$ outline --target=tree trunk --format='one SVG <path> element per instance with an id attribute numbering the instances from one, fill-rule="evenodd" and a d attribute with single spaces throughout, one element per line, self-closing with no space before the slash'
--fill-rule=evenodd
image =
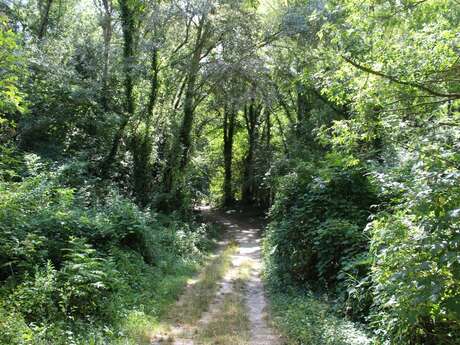
<path id="1" fill-rule="evenodd" d="M 110 96 L 109 87 L 109 81 L 108 83 L 109 76 L 110 52 L 110 46 L 112 35 L 112 5 L 111 0 L 101 0 L 103 8 L 103 19 L 101 25 L 103 32 L 104 48 L 103 57 L 104 61 L 102 81 L 102 104 L 106 112 L 109 109 L 108 104 Z"/>
<path id="2" fill-rule="evenodd" d="M 48 28 L 49 18 L 51 7 L 53 0 L 45 0 L 47 1 L 43 4 L 41 0 L 39 4 L 40 6 L 40 24 L 38 28 L 37 35 L 38 40 L 41 41 L 45 36 Z"/>
<path id="3" fill-rule="evenodd" d="M 134 185 L 134 193 L 138 202 L 141 207 L 145 207 L 149 203 L 152 190 L 153 176 L 153 167 L 151 163 L 153 141 L 152 143 L 151 121 L 158 93 L 158 55 L 157 50 L 155 47 L 152 52 L 151 61 L 151 86 L 148 104 L 147 104 L 145 124 L 146 125 L 145 132 L 138 135 L 134 134 L 132 142 L 133 163 Z"/>
<path id="4" fill-rule="evenodd" d="M 224 206 L 230 206 L 235 202 L 234 197 L 232 185 L 232 169 L 233 147 L 234 134 L 235 120 L 236 115 L 234 111 L 225 109 L 224 112 L 224 121 L 223 125 L 224 133 L 224 152 L 223 150 L 224 158 L 224 187 L 223 185 L 224 193 Z"/>
<path id="5" fill-rule="evenodd" d="M 184 97 L 183 116 L 178 135 L 178 137 L 174 142 L 169 156 L 167 169 L 166 167 L 163 180 L 165 194 L 169 194 L 174 193 L 170 201 L 166 202 L 168 208 L 176 208 L 181 206 L 183 197 L 182 192 L 178 186 L 180 186 L 180 181 L 184 175 L 184 171 L 188 163 L 190 151 L 192 144 L 191 135 L 194 118 L 194 111 L 196 107 L 195 98 L 195 93 L 196 83 L 200 67 L 200 62 L 205 44 L 210 33 L 206 14 L 201 17 L 198 27 L 196 38 L 191 59 L 189 64 L 186 78 L 184 86 L 185 90 Z"/>
<path id="6" fill-rule="evenodd" d="M 193 53 L 188 72 L 184 97 L 184 114 L 179 134 L 179 142 L 178 140 L 180 154 L 179 169 L 183 171 L 188 163 L 191 144 L 191 133 L 193 124 L 195 104 L 194 105 L 195 97 L 195 92 L 196 82 L 200 66 L 200 62 L 203 49 L 208 33 L 208 28 L 206 24 L 206 16 L 203 16 L 199 25 Z"/>
<path id="7" fill-rule="evenodd" d="M 245 158 L 244 165 L 244 170 L 242 192 L 242 199 L 243 203 L 248 204 L 253 204 L 254 200 L 255 187 L 254 166 L 254 156 L 256 147 L 257 139 L 257 129 L 258 119 L 261 109 L 261 107 L 257 105 L 254 99 L 252 99 L 249 107 L 245 106 L 245 112 L 244 110 L 247 131 L 248 135 L 248 150 Z"/>
<path id="8" fill-rule="evenodd" d="M 180 148 L 179 153 L 180 157 L 179 168 L 181 170 L 185 168 L 188 163 L 191 146 L 191 133 L 193 124 L 194 112 L 194 91 L 196 80 L 196 74 L 192 73 L 188 78 L 185 94 L 184 103 L 184 110 L 182 123 L 180 128 L 179 137 L 179 144 Z"/>
<path id="9" fill-rule="evenodd" d="M 266 108 L 265 111 L 265 115 L 266 135 L 266 140 L 265 144 L 267 152 L 268 155 L 270 156 L 271 150 L 271 116 L 269 109 Z M 270 157 L 269 156 L 269 158 L 270 161 Z"/>
<path id="10" fill-rule="evenodd" d="M 132 117 L 135 111 L 135 105 L 133 93 L 134 84 L 133 79 L 134 46 L 135 20 L 133 10 L 130 8 L 128 0 L 120 0 L 120 14 L 123 32 L 123 60 L 124 81 L 125 103 L 125 111 L 122 115 L 122 120 L 112 142 L 111 151 L 102 164 L 102 176 L 104 177 L 108 176 L 110 169 L 116 158 L 122 138 L 130 117 Z"/>

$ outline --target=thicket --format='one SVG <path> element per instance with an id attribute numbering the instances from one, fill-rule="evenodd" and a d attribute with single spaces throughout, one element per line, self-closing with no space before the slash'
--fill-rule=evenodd
<path id="1" fill-rule="evenodd" d="M 433 155 L 423 156 L 415 152 L 404 167 L 384 173 L 373 171 L 365 173 L 360 169 L 344 169 L 328 168 L 320 175 L 314 175 L 319 170 L 304 166 L 281 180 L 276 200 L 270 212 L 271 221 L 265 244 L 267 272 L 275 301 L 293 298 L 278 292 L 285 290 L 285 283 L 289 282 L 298 289 L 309 289 L 320 294 L 326 294 L 335 311 L 367 324 L 375 333 L 377 342 L 413 344 L 454 344 L 460 335 L 459 320 L 459 308 L 458 205 L 460 195 L 456 181 L 459 174 L 439 161 L 434 165 Z M 282 321 L 294 332 L 293 338 L 315 343 L 295 331 L 303 322 L 300 317 L 297 321 L 292 319 Z M 289 308 L 296 310 L 299 302 L 294 301 Z M 450 157 L 457 156 L 452 150 Z"/>
<path id="2" fill-rule="evenodd" d="M 430 167 L 428 172 L 421 169 L 425 162 L 416 154 L 417 159 L 408 163 L 415 178 L 385 175 L 385 187 L 381 186 L 383 174 L 365 173 L 361 170 L 328 168 L 324 173 L 327 177 L 315 175 L 316 169 L 302 167 L 297 171 L 283 178 L 276 200 L 270 212 L 271 221 L 266 240 L 267 272 L 275 300 L 288 300 L 293 297 L 276 292 L 285 290 L 286 281 L 299 288 L 326 294 L 335 311 L 364 323 L 383 341 L 408 344 L 454 344 L 459 337 L 458 290 L 458 243 L 459 239 L 457 212 L 459 193 L 455 179 L 456 174 L 445 174 L 445 167 Z M 297 322 L 293 319 L 282 322 L 291 322 L 289 329 L 295 330 L 302 322 L 300 317 Z M 433 174 L 441 174 L 435 183 L 430 181 Z M 298 300 L 289 307 L 296 311 Z M 294 334 L 295 339 L 308 339 Z"/>
<path id="3" fill-rule="evenodd" d="M 347 290 L 356 287 L 356 282 L 363 282 L 369 273 L 370 261 L 367 254 L 369 247 L 368 239 L 363 230 L 373 207 L 378 199 L 362 169 L 357 168 L 345 170 L 332 167 L 323 169 L 324 176 L 315 175 L 316 169 L 300 166 L 288 176 L 282 179 L 275 202 L 270 211 L 271 222 L 265 244 L 269 247 L 270 269 L 277 275 L 276 281 L 282 282 L 289 281 L 302 285 L 306 284 L 315 290 L 334 292 L 343 299 L 348 299 Z M 359 316 L 369 305 L 369 298 L 357 292 L 360 301 L 349 306 L 348 313 Z"/>
<path id="4" fill-rule="evenodd" d="M 1 182 L 0 187 L 0 222 L 2 226 L 0 241 L 1 316 L 0 321 L 1 329 L 0 344 L 42 344 L 98 343 L 129 335 L 117 332 L 126 331 L 125 318 L 137 310 L 154 318 L 162 314 L 167 304 L 172 302 L 180 291 L 187 277 L 192 273 L 211 243 L 207 238 L 207 227 L 197 224 L 191 224 L 148 210 L 142 210 L 114 190 L 103 199 L 88 198 L 88 194 L 62 185 L 64 170 L 53 173 L 44 173 L 28 177 L 20 182 Z"/>
<path id="5" fill-rule="evenodd" d="M 267 273 L 275 303 L 292 300 L 283 304 L 289 311 L 281 322 L 296 342 L 321 343 L 321 333 L 315 341 L 298 331 L 303 326 L 303 320 L 286 316 L 303 304 L 284 291 L 287 283 L 295 287 L 293 295 L 308 304 L 310 291 L 317 295 L 324 295 L 335 312 L 365 324 L 377 344 L 456 344 L 460 336 L 458 239 L 459 235 L 459 160 L 458 151 L 459 85 L 453 74 L 458 68 L 458 52 L 455 47 L 454 33 L 460 20 L 446 2 L 414 3 L 367 2 L 360 4 L 348 1 L 336 7 L 300 6 L 290 14 L 304 11 L 306 32 L 316 31 L 319 24 L 321 38 L 297 39 L 295 43 L 317 47 L 308 57 L 318 57 L 322 62 L 304 66 L 303 80 L 310 95 L 308 106 L 309 118 L 303 123 L 313 135 L 307 145 L 306 137 L 293 127 L 287 138 L 297 152 L 286 160 L 279 160 L 275 168 L 282 172 L 272 181 L 277 194 L 270 210 L 270 223 L 265 245 Z M 328 52 L 325 36 L 339 46 L 328 51 L 339 55 L 339 63 L 317 56 Z M 302 99 L 298 93 L 297 102 L 299 110 Z M 335 17 L 321 17 L 322 12 Z"/>
<path id="6" fill-rule="evenodd" d="M 194 192 L 177 175 L 168 187 L 163 183 L 176 171 L 165 172 L 166 160 L 173 161 L 174 145 L 167 143 L 163 149 L 154 146 L 157 142 L 151 125 L 158 89 L 156 51 L 140 48 L 155 41 L 155 35 L 140 21 L 157 8 L 146 8 L 131 1 L 120 2 L 104 1 L 90 3 L 48 1 L 0 3 L 0 344 L 117 344 L 146 343 L 160 318 L 176 299 L 187 281 L 212 245 L 211 237 L 216 235 L 213 229 L 195 220 L 191 211 Z M 141 60 L 148 55 L 151 61 L 142 71 L 134 67 L 136 58 Z M 150 85 L 147 100 L 137 92 L 146 84 Z M 122 23 L 120 28 L 111 22 L 115 12 Z M 125 49 L 112 48 L 112 39 Z M 144 41 L 138 41 L 142 30 L 147 34 Z"/>

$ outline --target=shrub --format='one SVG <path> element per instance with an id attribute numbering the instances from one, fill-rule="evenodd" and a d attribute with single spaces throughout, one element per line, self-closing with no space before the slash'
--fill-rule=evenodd
<path id="1" fill-rule="evenodd" d="M 58 304 L 60 299 L 59 296 L 60 292 L 59 290 L 58 273 L 49 261 L 45 267 L 36 267 L 33 277 L 29 277 L 28 273 L 24 278 L 24 281 L 15 288 L 13 292 L 11 302 L 11 307 L 20 312 L 28 322 L 45 322 L 54 319 L 58 314 L 63 315 Z"/>
<path id="2" fill-rule="evenodd" d="M 372 263 L 372 257 L 366 250 L 349 259 L 344 262 L 340 272 L 337 276 L 339 283 L 340 290 L 337 291 L 337 305 L 336 309 L 342 309 L 346 315 L 361 322 L 367 322 L 367 316 L 373 304 L 372 281 L 370 274 Z"/>
<path id="3" fill-rule="evenodd" d="M 417 217 L 407 211 L 400 211 L 393 214 L 382 214 L 372 225 L 373 240 L 372 251 L 376 258 L 373 270 L 374 291 L 377 310 L 373 317 L 382 340 L 395 344 L 454 344 L 460 337 L 460 261 L 458 256 L 460 244 L 460 230 L 456 219 L 449 228 L 437 227 L 434 232 L 426 226 L 427 219 Z"/>
<path id="4" fill-rule="evenodd" d="M 0 296 L 4 303 L 0 308 L 0 344 L 16 345 L 29 344 L 68 344 L 107 343 L 110 339 L 118 337 L 116 327 L 122 327 L 122 320 L 134 310 L 145 308 L 146 318 L 156 317 L 176 298 L 201 257 L 204 249 L 209 248 L 208 227 L 182 221 L 179 217 L 162 215 L 149 210 L 141 210 L 132 202 L 111 190 L 103 200 L 87 196 L 61 185 L 62 181 L 52 173 L 27 178 L 21 182 L 0 182 L 0 281 Z M 17 316 L 17 321 L 3 315 L 4 311 Z"/>
<path id="5" fill-rule="evenodd" d="M 95 249 L 94 249 L 82 239 L 72 237 L 69 243 L 70 247 L 66 249 L 65 262 L 60 272 L 59 278 L 62 282 L 62 286 L 60 287 L 61 299 L 59 303 L 65 314 L 80 317 L 85 317 L 93 315 L 103 316 L 102 309 L 106 303 L 110 294 L 110 290 L 115 269 L 112 264 L 110 258 L 104 258 L 98 257 Z"/>
<path id="6" fill-rule="evenodd" d="M 286 292 L 281 293 L 272 291 L 270 295 L 272 303 L 271 305 L 274 316 L 274 321 L 283 331 L 287 339 L 287 344 L 318 345 L 366 345 L 371 344 L 371 338 L 361 329 L 351 322 L 337 317 L 332 311 L 328 303 L 308 293 L 302 293 L 298 291 Z"/>
<path id="7" fill-rule="evenodd" d="M 458 150 L 443 151 L 443 157 L 450 157 L 440 160 L 438 154 L 440 149 L 438 145 L 427 145 L 423 150 L 408 159 L 407 165 L 411 167 L 411 174 L 399 179 L 405 193 L 394 201 L 394 206 L 379 214 L 369 227 L 369 232 L 372 238 L 371 251 L 373 258 L 372 274 L 375 309 L 371 320 L 378 331 L 380 342 L 387 344 L 407 344 L 448 345 L 457 343 L 460 338 L 460 213 L 459 208 L 460 202 L 459 169 L 452 166 L 452 162 L 459 162 Z M 438 137 L 439 141 L 452 140 L 447 137 Z M 384 179 L 391 181 L 388 175 Z"/>
<path id="8" fill-rule="evenodd" d="M 344 172 L 332 170 L 327 172 L 327 178 L 313 176 L 307 173 L 288 176 L 283 183 L 271 212 L 271 222 L 267 236 L 266 245 L 270 265 L 274 273 L 279 274 L 282 280 L 286 279 L 297 284 L 307 284 L 319 287 L 334 288 L 338 282 L 337 277 L 342 268 L 357 255 L 367 249 L 367 241 L 363 234 L 363 229 L 370 212 L 370 207 L 375 199 L 375 195 L 366 178 L 361 171 L 352 171 Z"/>
<path id="9" fill-rule="evenodd" d="M 65 254 L 72 237 L 83 238 L 98 251 L 108 254 L 111 248 L 116 246 L 139 252 L 148 264 L 157 264 L 168 256 L 197 255 L 200 251 L 199 247 L 206 237 L 207 229 L 189 225 L 179 220 L 172 221 L 153 212 L 140 210 L 137 206 L 114 191 L 108 194 L 106 202 L 92 201 L 95 206 L 87 207 L 72 189 L 60 187 L 52 177 L 40 175 L 26 180 L 21 183 L 0 183 L 0 222 L 2 226 L 0 233 L 0 279 L 4 280 L 12 275 L 19 277 L 26 272 L 33 272 L 37 264 L 45 265 L 48 259 L 59 270 L 66 259 Z"/>
<path id="10" fill-rule="evenodd" d="M 313 247 L 317 255 L 317 260 L 316 267 L 320 280 L 326 282 L 326 286 L 333 286 L 337 281 L 337 275 L 349 262 L 354 260 L 355 256 L 366 250 L 366 239 L 363 235 L 362 229 L 347 220 L 330 218 L 322 222 L 313 234 Z"/>
<path id="11" fill-rule="evenodd" d="M 25 345 L 31 344 L 31 340 L 33 336 L 31 329 L 27 325 L 24 319 L 21 314 L 12 310 L 6 309 L 0 304 L 0 345 L 5 345 L 18 344 Z"/>

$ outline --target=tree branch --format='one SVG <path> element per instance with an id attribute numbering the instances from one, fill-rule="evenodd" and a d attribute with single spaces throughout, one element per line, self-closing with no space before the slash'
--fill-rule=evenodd
<path id="1" fill-rule="evenodd" d="M 446 98 L 453 99 L 460 99 L 460 93 L 446 93 L 434 90 L 421 84 L 412 82 L 404 81 L 397 78 L 393 76 L 382 73 L 384 72 L 374 70 L 366 66 L 364 66 L 342 55 L 341 57 L 346 61 L 355 67 L 365 72 L 381 77 L 398 84 L 413 87 L 423 91 L 433 96 Z"/>

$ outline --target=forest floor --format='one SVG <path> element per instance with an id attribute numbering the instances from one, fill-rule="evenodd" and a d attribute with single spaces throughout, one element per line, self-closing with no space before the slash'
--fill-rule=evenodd
<path id="1" fill-rule="evenodd" d="M 225 237 L 220 243 L 215 255 L 195 280 L 190 282 L 178 302 L 171 310 L 167 319 L 168 325 L 161 334 L 154 334 L 151 344 L 196 345 L 281 345 L 281 338 L 271 326 L 267 308 L 267 303 L 261 278 L 262 269 L 261 234 L 263 223 L 256 217 L 241 214 L 207 210 L 201 211 L 207 221 L 221 224 L 225 230 Z"/>

